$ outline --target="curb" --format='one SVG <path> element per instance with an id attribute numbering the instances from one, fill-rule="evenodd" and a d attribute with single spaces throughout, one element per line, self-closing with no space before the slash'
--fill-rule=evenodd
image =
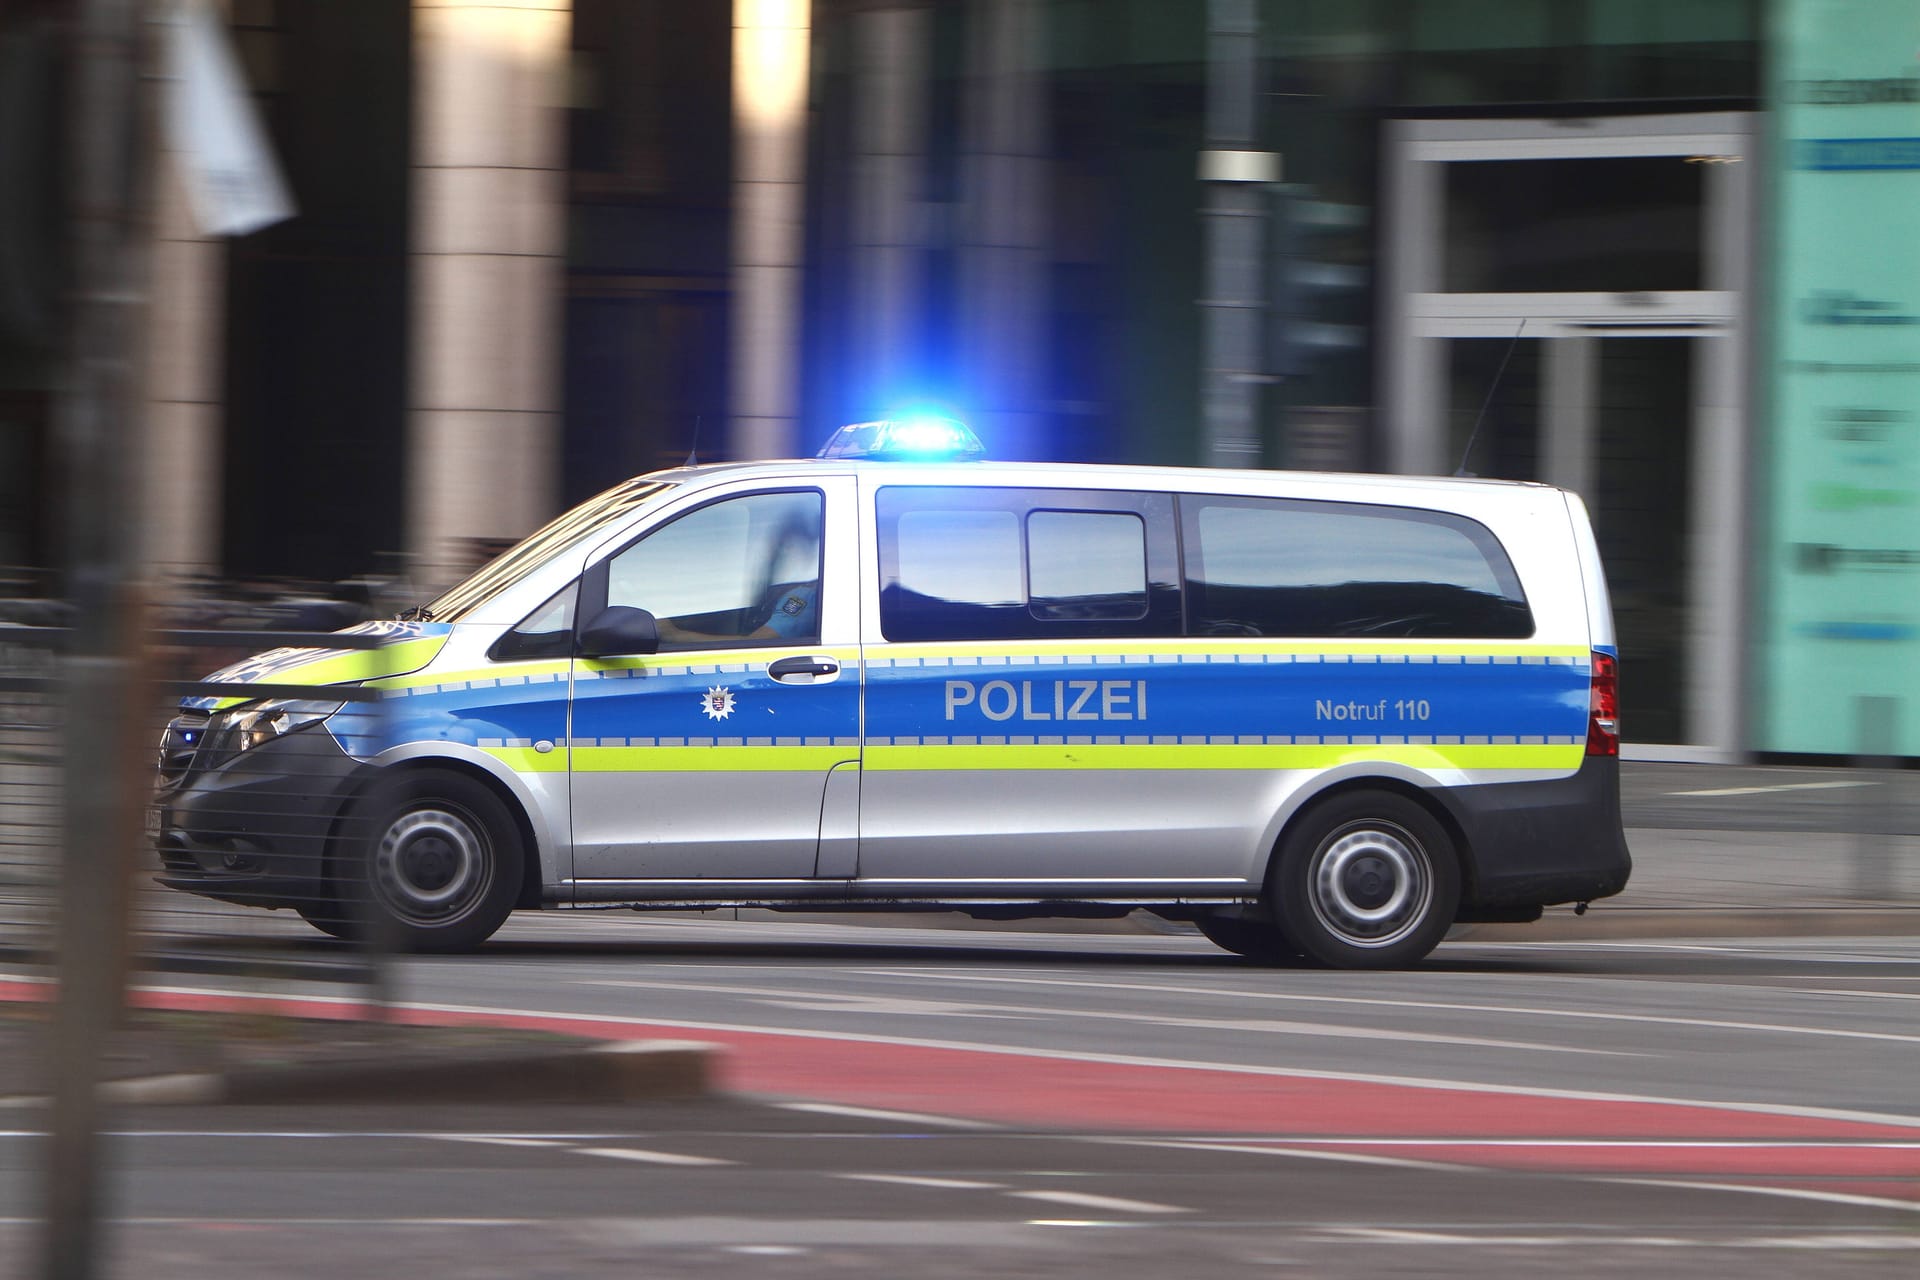
<path id="1" fill-rule="evenodd" d="M 99 1095 L 104 1102 L 135 1105 L 241 1105 L 279 1103 L 410 1103 L 414 1104 L 555 1103 L 625 1103 L 699 1098 L 713 1092 L 721 1046 L 693 1041 L 654 1040 L 612 1043 L 571 1050 L 512 1053 L 397 1064 L 367 1063 L 167 1075 L 102 1083 Z"/>

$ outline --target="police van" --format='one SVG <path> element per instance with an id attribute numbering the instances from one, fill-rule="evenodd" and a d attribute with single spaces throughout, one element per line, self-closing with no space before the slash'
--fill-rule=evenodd
<path id="1" fill-rule="evenodd" d="M 291 909 L 341 937 L 377 926 L 413 950 L 472 949 L 522 908 L 957 910 L 982 918 L 1151 912 L 1192 923 L 1221 947 L 1260 961 L 1385 968 L 1419 961 L 1456 922 L 1536 920 L 1545 906 L 1617 894 L 1630 873 L 1618 802 L 1618 656 L 1601 562 L 1581 499 L 1547 484 L 1395 476 L 991 463 L 958 424 L 885 422 L 844 428 L 816 460 L 684 466 L 627 481 L 568 512 L 403 621 L 369 624 L 374 651 L 280 650 L 214 675 L 232 694 L 187 700 L 163 743 L 159 849 L 165 885 L 230 901 Z M 341 700 L 271 696 L 284 685 L 341 687 Z"/>

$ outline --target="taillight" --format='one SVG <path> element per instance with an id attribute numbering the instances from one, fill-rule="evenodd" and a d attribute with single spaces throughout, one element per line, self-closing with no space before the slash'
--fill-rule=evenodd
<path id="1" fill-rule="evenodd" d="M 1619 750 L 1618 661 L 1611 655 L 1594 650 L 1592 654 L 1589 727 L 1586 754 L 1590 756 L 1618 756 Z"/>

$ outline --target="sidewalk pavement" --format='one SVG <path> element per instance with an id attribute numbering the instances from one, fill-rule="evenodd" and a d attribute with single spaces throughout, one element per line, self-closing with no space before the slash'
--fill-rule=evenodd
<path id="1" fill-rule="evenodd" d="M 1623 814 L 1634 867 L 1627 889 L 1577 917 L 1570 907 L 1555 907 L 1533 926 L 1472 926 L 1471 938 L 1541 940 L 1675 936 L 1920 935 L 1920 772 L 1836 767 L 1686 764 L 1629 760 L 1622 767 Z"/>

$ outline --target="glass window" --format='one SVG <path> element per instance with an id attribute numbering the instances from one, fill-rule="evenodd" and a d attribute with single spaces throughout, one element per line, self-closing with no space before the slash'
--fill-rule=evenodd
<path id="1" fill-rule="evenodd" d="M 1148 606 L 1145 522 L 1136 514 L 1078 511 L 1035 511 L 1027 518 L 1030 610 L 1035 619 L 1135 619 L 1145 616 Z"/>
<path id="2" fill-rule="evenodd" d="M 650 533 L 615 556 L 609 564 L 607 605 L 643 608 L 654 615 L 659 625 L 661 651 L 749 645 L 812 644 L 818 641 L 823 496 L 816 490 L 744 495 L 703 506 Z"/>
<path id="3" fill-rule="evenodd" d="M 880 538 L 882 633 L 892 641 L 1167 635 L 1180 634 L 1171 499 L 1163 495 L 1067 490 L 887 486 L 877 496 Z"/>
<path id="4" fill-rule="evenodd" d="M 488 652 L 493 661 L 502 661 L 571 656 L 572 649 L 575 603 L 578 592 L 577 578 L 547 600 L 496 642 Z"/>
<path id="5" fill-rule="evenodd" d="M 1702 288 L 1705 166 L 1677 156 L 1451 161 L 1445 167 L 1445 289 L 1450 292 L 1689 291 Z"/>
<path id="6" fill-rule="evenodd" d="M 500 593 L 565 552 L 578 547 L 643 506 L 670 492 L 674 485 L 638 477 L 606 491 L 566 512 L 433 601 L 423 613 L 427 620 L 449 622 L 459 620 L 478 605 Z"/>
<path id="7" fill-rule="evenodd" d="M 1019 520 L 1013 511 L 927 510 L 902 512 L 897 523 L 898 583 L 904 590 L 935 600 L 970 603 L 985 606 L 1010 606 L 1024 603 Z"/>
<path id="8" fill-rule="evenodd" d="M 1533 633 L 1533 620 L 1508 556 L 1484 525 L 1449 514 L 1361 504 L 1203 496 L 1182 497 L 1190 632 L 1195 634 L 1295 637 L 1523 638 Z"/>

